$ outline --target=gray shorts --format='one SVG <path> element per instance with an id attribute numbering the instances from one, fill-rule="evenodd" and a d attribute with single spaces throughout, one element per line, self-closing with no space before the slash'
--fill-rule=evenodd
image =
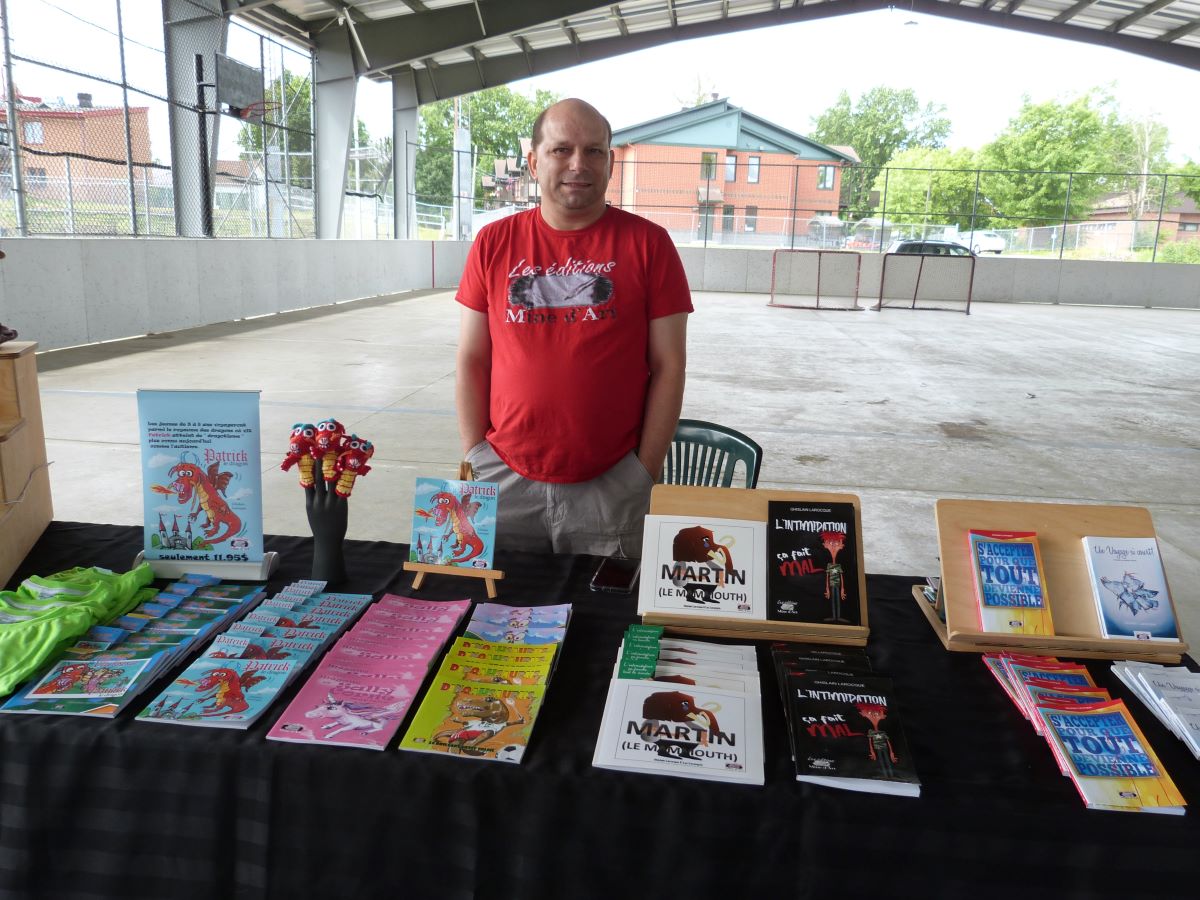
<path id="1" fill-rule="evenodd" d="M 645 515 L 648 510 L 653 480 L 634 452 L 630 452 L 609 470 L 588 481 L 575 483 L 554 483 L 534 481 L 516 473 L 501 460 L 486 439 L 470 449 L 464 458 L 472 465 L 476 480 L 498 483 L 499 487 L 497 545 L 503 549 L 640 558 Z"/>

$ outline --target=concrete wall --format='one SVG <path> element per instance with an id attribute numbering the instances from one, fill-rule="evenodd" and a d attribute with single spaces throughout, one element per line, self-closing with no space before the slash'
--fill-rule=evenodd
<path id="1" fill-rule="evenodd" d="M 453 287 L 458 282 L 469 245 L 462 242 L 392 241 L 120 239 L 28 238 L 3 241 L 7 258 L 0 262 L 0 320 L 45 350 L 196 326 L 412 290 Z M 977 260 L 973 302 L 1035 302 L 1200 308 L 1200 267 L 1190 265 L 1031 259 L 1001 256 Z M 696 291 L 769 293 L 771 284 L 773 250 L 683 247 L 679 250 L 691 285 Z M 921 275 L 921 299 L 964 300 L 961 259 L 926 259 Z M 816 254 L 789 253 L 775 260 L 781 286 L 800 292 L 814 281 Z M 855 277 L 855 254 L 839 254 L 822 262 L 823 294 L 845 293 Z M 885 296 L 911 299 L 917 260 L 889 258 Z M 884 257 L 863 253 L 857 273 L 862 306 L 878 298 Z"/>
<path id="2" fill-rule="evenodd" d="M 392 241 L 117 239 L 30 238 L 5 240 L 1 246 L 8 257 L 0 262 L 0 320 L 45 350 L 166 331 L 411 290 L 452 287 L 458 283 L 469 245 L 460 242 Z"/>

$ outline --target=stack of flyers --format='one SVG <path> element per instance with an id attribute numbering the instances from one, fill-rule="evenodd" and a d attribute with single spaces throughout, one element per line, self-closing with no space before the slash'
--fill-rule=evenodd
<path id="1" fill-rule="evenodd" d="M 760 785 L 765 782 L 760 693 L 756 651 L 753 647 L 664 637 L 660 626 L 631 625 L 626 631 L 607 696 L 592 765 L 616 770 Z"/>
<path id="2" fill-rule="evenodd" d="M 1185 743 L 1194 756 L 1200 759 L 1200 674 L 1181 666 L 1173 667 L 1141 662 L 1113 662 L 1112 671 L 1131 690 L 1163 724 Z"/>
<path id="3" fill-rule="evenodd" d="M 221 585 L 216 577 L 205 575 L 185 575 L 113 622 L 90 629 L 39 676 L 17 691 L 0 709 L 7 712 L 85 715 L 112 718 L 133 700 L 147 685 L 201 642 L 258 602 L 264 592 L 261 586 Z"/>
<path id="4" fill-rule="evenodd" d="M 1183 814 L 1187 805 L 1122 700 L 1113 700 L 1105 689 L 1097 686 L 1085 666 L 1052 658 L 1008 653 L 983 654 L 984 662 L 1040 736 L 1046 740 L 1063 775 L 1071 779 L 1088 809 Z M 1152 679 L 1177 670 L 1139 663 L 1114 663 L 1113 672 L 1145 700 L 1145 690 L 1153 700 Z M 1149 681 L 1140 680 L 1144 666 Z"/>
<path id="5" fill-rule="evenodd" d="M 212 641 L 203 653 L 136 717 L 141 721 L 242 729 L 249 727 L 271 704 L 296 675 L 372 600 L 369 595 L 321 593 L 321 582 L 297 582 L 262 602 Z"/>
<path id="6" fill-rule="evenodd" d="M 387 594 L 367 610 L 352 629 L 344 634 L 328 652 L 266 736 L 271 740 L 384 750 L 398 729 L 431 666 L 470 605 L 470 601 L 429 601 Z"/>
<path id="7" fill-rule="evenodd" d="M 519 763 L 523 757 L 544 698 L 571 615 L 571 605 L 515 607 L 486 603 L 478 605 L 467 627 L 467 634 L 450 646 L 400 744 L 401 749 L 470 758 Z M 483 634 L 500 633 L 501 641 L 481 639 Z"/>

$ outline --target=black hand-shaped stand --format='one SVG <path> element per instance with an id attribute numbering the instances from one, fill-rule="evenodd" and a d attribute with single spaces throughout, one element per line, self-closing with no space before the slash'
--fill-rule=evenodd
<path id="1" fill-rule="evenodd" d="M 314 485 L 304 489 L 307 515 L 314 539 L 312 570 L 311 578 L 324 581 L 331 585 L 344 581 L 346 577 L 343 546 L 348 524 L 348 499 L 337 495 L 334 489 L 335 482 L 326 482 L 321 475 L 320 460 L 314 470 Z"/>

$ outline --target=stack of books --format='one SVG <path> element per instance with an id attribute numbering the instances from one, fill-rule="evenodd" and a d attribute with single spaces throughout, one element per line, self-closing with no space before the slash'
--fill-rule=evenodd
<path id="1" fill-rule="evenodd" d="M 370 595 L 321 593 L 323 582 L 295 582 L 232 624 L 136 717 L 140 721 L 235 729 L 247 729 L 269 708 L 279 695 L 324 647 L 352 621 L 371 600 Z"/>
<path id="2" fill-rule="evenodd" d="M 1181 666 L 1171 667 L 1148 663 L 1127 661 L 1112 663 L 1112 672 L 1138 696 L 1151 712 L 1170 730 L 1185 743 L 1194 756 L 1200 759 L 1200 674 Z"/>
<path id="3" fill-rule="evenodd" d="M 266 736 L 271 740 L 384 750 L 398 729 L 429 670 L 470 605 L 470 600 L 440 602 L 388 594 L 367 610 L 359 620 L 324 657 Z"/>
<path id="4" fill-rule="evenodd" d="M 80 715 L 111 718 L 129 705 L 146 687 L 214 633 L 256 606 L 265 593 L 260 585 L 221 585 L 219 579 L 208 575 L 185 575 L 124 615 L 107 624 L 92 627 L 45 670 L 12 695 L 0 708 L 2 712 Z"/>
<path id="5" fill-rule="evenodd" d="M 772 648 L 772 658 L 782 697 L 797 780 L 829 787 L 902 796 L 919 796 L 920 786 L 899 715 L 890 678 L 873 673 L 865 651 L 853 648 L 795 647 L 791 645 L 777 645 Z"/>
<path id="6" fill-rule="evenodd" d="M 403 750 L 443 754 L 458 757 L 519 763 L 524 756 L 569 624 L 572 607 L 568 604 L 531 607 L 515 607 L 486 603 L 477 606 L 464 635 L 452 644 L 434 676 L 399 746 Z"/>
<path id="7" fill-rule="evenodd" d="M 593 759 L 596 767 L 643 773 L 760 785 L 765 782 L 759 678 L 756 653 L 754 647 L 664 637 L 660 626 L 630 625 L 625 634 L 609 689 Z"/>
<path id="8" fill-rule="evenodd" d="M 1024 716 L 1047 741 L 1064 776 L 1070 777 L 1088 809 L 1184 814 L 1186 803 L 1122 700 L 1113 700 L 1106 690 L 1096 685 L 1086 667 L 1049 657 L 1001 653 L 983 655 L 985 663 Z"/>

